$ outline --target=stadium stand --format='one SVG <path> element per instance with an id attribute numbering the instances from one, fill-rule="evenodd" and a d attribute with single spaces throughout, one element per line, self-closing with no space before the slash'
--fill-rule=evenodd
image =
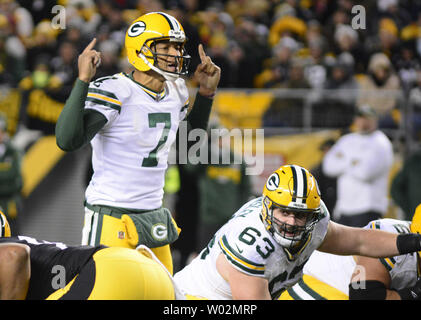
<path id="1" fill-rule="evenodd" d="M 352 121 L 357 105 L 368 103 L 382 112 L 380 127 L 393 142 L 396 158 L 393 174 L 397 171 L 405 157 L 418 147 L 421 136 L 420 116 L 421 60 L 421 4 L 417 0 L 337 1 L 307 0 L 227 0 L 223 1 L 173 0 L 68 0 L 46 1 L 0 0 L 0 111 L 7 116 L 9 133 L 12 142 L 23 153 L 24 203 L 22 227 L 26 234 L 78 244 L 80 235 L 75 229 L 81 228 L 83 196 L 89 149 L 74 153 L 61 153 L 54 145 L 54 125 L 77 76 L 77 55 L 94 36 L 98 39 L 97 49 L 104 55 L 96 78 L 122 70 L 130 73 L 123 46 L 124 35 L 129 22 L 144 13 L 154 11 L 167 11 L 182 22 L 189 40 L 187 47 L 193 58 L 190 69 L 194 70 L 198 63 L 197 44 L 203 43 L 206 51 L 223 71 L 219 89 L 212 112 L 228 130 L 235 129 L 265 129 L 265 173 L 286 162 L 294 162 L 305 167 L 315 167 L 320 160 L 321 154 L 318 147 L 324 139 L 336 139 L 342 134 L 353 130 Z M 367 17 L 364 30 L 352 28 L 353 5 L 363 5 Z M 399 216 L 399 209 L 391 202 L 390 216 Z M 261 179 L 254 177 L 255 189 L 261 190 Z M 192 78 L 187 78 L 191 90 L 197 87 Z"/>

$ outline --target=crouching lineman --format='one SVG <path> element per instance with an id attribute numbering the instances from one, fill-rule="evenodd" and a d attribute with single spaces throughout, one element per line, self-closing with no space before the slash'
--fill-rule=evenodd
<path id="1" fill-rule="evenodd" d="M 34 300 L 150 300 L 162 300 L 185 299 L 174 285 L 170 274 L 147 247 L 139 246 L 136 250 L 127 248 L 99 246 L 68 246 L 64 244 L 38 240 L 33 238 L 24 236 L 10 237 L 10 228 L 4 215 L 0 212 L 0 219 L 2 223 L 0 242 L 0 299 L 5 300 L 19 299 Z"/>
<path id="2" fill-rule="evenodd" d="M 379 258 L 401 255 L 419 251 L 421 247 L 421 235 L 410 233 L 396 234 L 388 231 L 349 227 L 329 221 L 329 212 L 321 199 L 316 180 L 307 169 L 294 165 L 284 165 L 270 175 L 264 187 L 262 196 L 250 201 L 240 208 L 226 224 L 218 230 L 205 249 L 188 265 L 174 276 L 175 282 L 189 297 L 211 299 L 275 299 L 287 288 L 291 287 L 301 279 L 304 265 L 316 249 L 321 251 L 339 255 L 358 255 Z"/>

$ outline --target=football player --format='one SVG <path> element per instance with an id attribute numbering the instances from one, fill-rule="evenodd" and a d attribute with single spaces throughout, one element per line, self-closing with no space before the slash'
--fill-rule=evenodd
<path id="1" fill-rule="evenodd" d="M 185 299 L 173 282 L 172 277 L 148 247 L 141 245 L 135 250 L 129 248 L 98 246 L 68 246 L 62 243 L 42 241 L 26 236 L 10 237 L 10 231 L 5 217 L 0 211 L 3 235 L 0 239 L 0 299 L 7 300 L 97 300 L 164 300 Z"/>
<path id="2" fill-rule="evenodd" d="M 171 273 L 173 268 L 169 244 L 177 240 L 180 231 L 167 208 L 162 207 L 164 181 L 170 147 L 175 141 L 180 122 L 186 118 L 190 129 L 200 128 L 206 129 L 213 100 L 220 77 L 220 70 L 205 53 L 201 44 L 198 49 L 201 61 L 193 76 L 199 86 L 191 112 L 186 116 L 190 102 L 188 89 L 182 76 L 187 74 L 187 67 L 190 57 L 185 51 L 184 46 L 187 40 L 182 25 L 172 16 L 162 12 L 153 12 L 141 16 L 130 24 L 125 37 L 125 48 L 129 62 L 134 68 L 133 72 L 116 74 L 91 81 L 100 63 L 100 52 L 94 50 L 96 38 L 89 44 L 78 58 L 79 76 L 56 124 L 56 138 L 58 146 L 65 151 L 74 151 L 90 141 L 93 149 L 92 162 L 94 173 L 85 194 L 85 219 L 82 234 L 82 244 L 117 246 L 133 248 L 140 244 L 150 247 Z"/>
<path id="3" fill-rule="evenodd" d="M 356 263 L 364 272 L 362 278 L 358 269 L 354 273 L 349 286 L 349 296 L 351 300 L 356 299 L 401 300 L 421 300 L 421 273 L 420 250 L 416 253 L 412 253 L 381 259 L 376 259 L 358 256 L 356 258 Z M 401 221 L 388 219 L 384 219 L 373 222 L 367 227 L 403 234 L 407 234 L 408 232 L 421 234 L 421 205 L 417 206 L 412 221 Z M 364 286 L 359 285 L 363 280 Z"/>
<path id="4" fill-rule="evenodd" d="M 398 300 L 402 299 L 409 300 L 421 299 L 420 262 L 419 253 L 409 253 L 405 255 L 379 259 L 357 256 L 339 256 L 315 251 L 303 269 L 303 278 L 296 284 L 282 293 L 279 300 L 344 300 L 351 299 Z M 383 230 L 395 233 L 421 233 L 421 204 L 417 209 L 412 221 L 405 221 L 393 219 L 381 219 L 370 222 L 365 228 Z"/>
<path id="5" fill-rule="evenodd" d="M 399 234 L 378 230 L 349 227 L 329 221 L 329 212 L 321 199 L 316 180 L 307 169 L 294 165 L 285 165 L 274 171 L 265 184 L 262 197 L 250 201 L 237 211 L 232 217 L 213 237 L 206 248 L 188 265 L 173 276 L 176 282 L 188 296 L 210 299 L 273 299 L 278 297 L 285 289 L 294 285 L 302 276 L 304 265 L 316 249 L 321 251 L 339 255 L 360 255 L 380 258 L 419 251 L 421 247 L 421 235 L 409 233 Z"/>

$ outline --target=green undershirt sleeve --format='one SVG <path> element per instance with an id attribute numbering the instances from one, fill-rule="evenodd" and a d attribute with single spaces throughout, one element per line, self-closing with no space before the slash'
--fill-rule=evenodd
<path id="1" fill-rule="evenodd" d="M 187 120 L 189 124 L 191 129 L 195 129 L 199 128 L 205 130 L 207 129 L 209 118 L 211 111 L 213 100 L 205 97 L 199 94 L 199 91 L 196 95 L 195 101 L 191 110 L 187 117 Z"/>
<path id="2" fill-rule="evenodd" d="M 65 104 L 56 124 L 55 132 L 56 136 L 56 142 L 60 149 L 67 151 L 75 151 L 90 141 L 101 128 L 106 124 L 107 120 L 100 112 L 90 109 L 86 109 L 84 108 L 89 86 L 89 83 L 77 79 L 70 95 Z"/>

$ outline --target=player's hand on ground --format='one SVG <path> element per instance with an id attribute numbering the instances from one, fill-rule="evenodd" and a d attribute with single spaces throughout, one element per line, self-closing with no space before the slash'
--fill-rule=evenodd
<path id="1" fill-rule="evenodd" d="M 199 85 L 199 93 L 204 96 L 211 97 L 215 94 L 220 78 L 221 70 L 218 66 L 214 64 L 209 56 L 207 56 L 203 48 L 202 44 L 199 44 L 198 50 L 201 62 L 196 69 L 194 76 L 196 81 Z"/>
<path id="2" fill-rule="evenodd" d="M 79 56 L 78 61 L 79 79 L 83 81 L 88 82 L 94 77 L 97 68 L 100 64 L 101 60 L 101 56 L 99 52 L 93 49 L 96 43 L 96 38 L 94 38 Z"/>

